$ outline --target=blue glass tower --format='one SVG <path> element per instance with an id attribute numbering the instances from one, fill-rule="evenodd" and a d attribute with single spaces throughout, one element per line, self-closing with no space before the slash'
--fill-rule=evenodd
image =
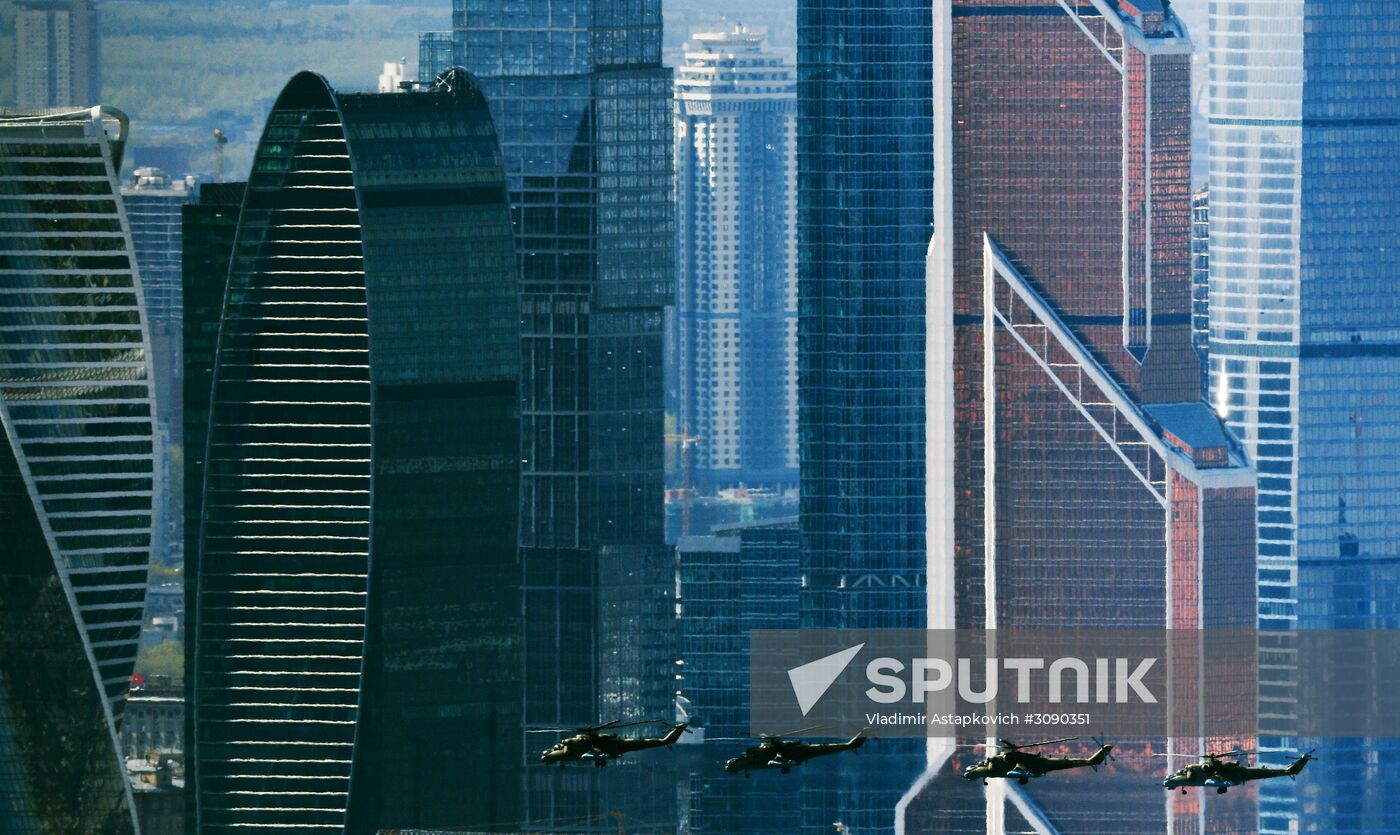
<path id="1" fill-rule="evenodd" d="M 924 628 L 927 622 L 925 528 L 925 257 L 931 234 L 933 195 L 932 33 L 930 5 L 916 0 L 798 0 L 798 288 L 799 442 L 803 589 L 800 622 L 806 628 Z M 830 832 L 835 820 L 860 833 L 892 833 L 897 802 L 923 770 L 924 744 L 885 740 L 859 762 L 831 763 L 804 775 L 802 832 Z"/>
<path id="2" fill-rule="evenodd" d="M 1400 259 L 1400 9 L 1375 0 L 1347 3 L 1252 1 L 1211 5 L 1210 357 L 1212 399 L 1256 457 L 1259 474 L 1259 623 L 1266 629 L 1396 628 L 1400 618 L 1400 496 L 1393 488 L 1400 476 Z M 1260 832 L 1282 834 L 1298 826 L 1332 833 L 1399 832 L 1400 777 L 1383 765 L 1400 746 L 1395 740 L 1328 741 L 1329 767 L 1301 783 L 1261 788 Z M 1287 680 L 1263 687 L 1263 715 L 1287 713 Z M 1284 724 L 1262 727 L 1261 749 L 1286 749 L 1298 743 Z"/>

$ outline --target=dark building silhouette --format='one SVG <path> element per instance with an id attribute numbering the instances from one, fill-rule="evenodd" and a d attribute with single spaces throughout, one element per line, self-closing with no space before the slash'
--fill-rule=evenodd
<path id="1" fill-rule="evenodd" d="M 464 71 L 453 71 L 423 93 L 338 94 L 314 73 L 297 74 L 277 98 L 255 158 L 238 222 L 214 361 L 197 578 L 194 584 L 189 702 L 197 832 L 263 825 L 291 833 L 372 833 L 383 827 L 458 827 L 519 818 L 515 768 L 471 768 L 477 762 L 519 763 L 519 569 L 516 552 L 519 493 L 519 327 L 514 252 L 499 144 L 482 93 Z"/>
<path id="2" fill-rule="evenodd" d="M 534 0 L 507 6 L 495 0 L 463 0 L 453 8 L 454 60 L 480 79 L 503 147 L 520 271 L 522 344 L 521 561 L 523 592 L 526 769 L 512 769 L 527 787 L 526 827 L 554 831 L 616 830 L 615 810 L 656 824 L 672 816 L 674 785 L 669 776 L 636 761 L 566 778 L 536 765 L 535 756 L 559 738 L 556 730 L 618 719 L 655 720 L 670 714 L 676 648 L 631 628 L 672 604 L 674 550 L 664 545 L 663 408 L 663 311 L 673 300 L 675 276 L 671 123 L 671 71 L 661 65 L 661 3 Z"/>
<path id="3" fill-rule="evenodd" d="M 0 119 L 0 334 L 0 765 L 0 827 L 7 831 L 126 835 L 134 831 L 133 807 L 118 748 L 119 729 L 138 647 L 149 568 L 155 451 L 149 344 L 140 284 L 117 182 L 129 124 L 119 111 L 96 108 L 49 116 L 16 116 Z"/>
<path id="4" fill-rule="evenodd" d="M 194 669 L 197 643 L 193 638 L 198 610 L 199 549 L 204 487 L 204 466 L 208 443 L 208 424 L 214 363 L 233 248 L 246 182 L 201 184 L 196 202 L 182 207 L 182 322 L 184 475 L 184 531 L 185 671 Z M 186 786 L 195 786 L 198 762 L 189 741 L 194 739 L 194 711 L 184 710 L 184 740 L 186 744 Z M 196 805 L 193 800 L 183 806 L 188 826 L 193 828 Z M 187 687 L 193 684 L 192 676 L 185 677 Z M 186 702 L 194 700 L 187 691 Z"/>
<path id="5" fill-rule="evenodd" d="M 798 311 L 800 517 L 804 579 L 800 624 L 805 628 L 924 628 L 926 623 L 925 466 L 925 258 L 931 230 L 933 183 L 930 5 L 916 0 L 801 0 L 797 3 Z M 889 740 L 862 753 L 860 760 L 837 758 L 804 776 L 800 826 L 803 833 L 827 833 L 838 820 L 855 833 L 893 833 L 897 803 L 924 767 L 924 744 L 916 740 Z"/>
<path id="6" fill-rule="evenodd" d="M 1048 0 L 988 4 L 954 1 L 934 10 L 935 51 L 948 56 L 934 76 L 938 186 L 930 264 L 930 391 L 946 393 L 952 406 L 930 422 L 931 494 L 938 497 L 930 564 L 930 625 L 1007 629 L 1087 627 L 1161 629 L 1246 628 L 1252 626 L 1255 477 L 1242 448 L 1200 398 L 1200 364 L 1191 342 L 1190 40 L 1166 3 L 1150 2 L 1067 6 Z M 1007 826 L 1066 832 L 1220 831 L 1245 831 L 1253 813 L 1252 791 L 1232 792 L 1228 804 L 1180 794 L 1164 802 L 1151 760 L 1125 758 L 1087 794 L 1066 780 L 951 788 L 946 776 L 972 754 L 936 744 L 928 780 L 906 819 L 910 827 L 981 833 L 1004 812 Z M 1172 740 L 1118 740 L 1121 753 L 1198 751 L 1203 731 L 1179 725 Z M 1193 668 L 1176 670 L 1178 686 L 1196 674 Z"/>
<path id="7" fill-rule="evenodd" d="M 681 739 L 696 751 L 682 787 L 682 817 L 692 835 L 734 835 L 738 833 L 791 831 L 795 814 L 790 802 L 803 777 L 800 772 L 773 779 L 738 779 L 716 767 L 744 747 L 731 740 L 749 735 L 749 635 L 752 630 L 799 629 L 801 576 L 797 518 L 790 517 L 717 528 L 711 536 L 683 536 L 678 543 L 681 649 L 680 679 L 685 717 L 691 721 L 694 736 Z M 727 741 L 705 742 L 712 737 Z"/>

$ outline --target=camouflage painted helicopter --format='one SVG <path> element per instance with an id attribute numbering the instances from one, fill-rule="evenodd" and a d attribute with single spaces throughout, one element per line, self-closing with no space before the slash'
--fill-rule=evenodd
<path id="1" fill-rule="evenodd" d="M 869 728 L 863 729 L 848 741 L 836 743 L 810 743 L 788 738 L 817 730 L 818 726 L 778 735 L 768 734 L 762 735 L 761 741 L 725 763 L 725 771 L 731 774 L 743 773 L 747 779 L 755 770 L 776 769 L 783 774 L 789 774 L 791 769 L 815 758 L 847 751 L 857 752 L 866 743 Z"/>
<path id="2" fill-rule="evenodd" d="M 1016 744 L 1008 740 L 1000 740 L 998 744 L 1001 750 L 964 770 L 962 776 L 967 780 L 981 779 L 985 786 L 988 779 L 1016 779 L 1019 784 L 1026 784 L 1030 779 L 1042 777 L 1051 772 L 1086 767 L 1096 770 L 1098 766 L 1110 758 L 1113 746 L 1100 743 L 1098 751 L 1088 758 L 1051 757 L 1027 751 L 1027 749 L 1076 740 L 1077 736 L 1025 744 Z M 988 747 L 984 744 L 976 747 Z"/>
<path id="3" fill-rule="evenodd" d="M 1184 767 L 1166 777 L 1161 785 L 1169 791 L 1179 788 L 1184 795 L 1187 787 L 1215 788 L 1217 794 L 1225 794 L 1229 788 L 1251 781 L 1281 777 L 1295 778 L 1313 758 L 1312 751 L 1303 754 L 1286 767 L 1278 768 L 1259 766 L 1249 766 L 1237 760 L 1228 760 L 1224 757 L 1245 755 L 1249 752 L 1233 750 L 1224 752 L 1204 754 L 1198 762 Z M 1168 757 L 1179 755 L 1159 754 Z"/>
<path id="4" fill-rule="evenodd" d="M 603 731 L 615 731 L 623 728 L 655 724 L 671 724 L 660 721 L 649 721 L 626 723 L 617 720 L 604 724 L 570 731 L 555 729 L 555 733 L 573 734 L 541 753 L 540 761 L 547 764 L 558 764 L 561 769 L 569 762 L 593 762 L 596 767 L 605 767 L 610 760 L 620 759 L 625 754 L 649 749 L 674 745 L 688 728 L 688 723 L 674 724 L 666 734 L 660 738 L 626 737 Z"/>

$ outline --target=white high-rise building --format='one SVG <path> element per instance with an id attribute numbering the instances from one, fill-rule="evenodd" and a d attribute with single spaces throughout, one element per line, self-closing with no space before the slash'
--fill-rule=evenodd
<path id="1" fill-rule="evenodd" d="M 782 56 L 764 47 L 765 32 L 738 26 L 729 32 L 694 33 L 676 77 L 676 116 L 675 121 L 679 288 L 671 346 L 678 404 L 678 432 L 691 439 L 689 478 L 694 487 L 707 490 L 739 485 L 786 485 L 797 481 L 796 296 L 796 86 L 794 66 Z"/>

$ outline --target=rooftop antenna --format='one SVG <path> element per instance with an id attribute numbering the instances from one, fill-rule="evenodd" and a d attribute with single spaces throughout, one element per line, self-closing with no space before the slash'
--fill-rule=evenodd
<path id="1" fill-rule="evenodd" d="M 228 143 L 228 139 L 220 128 L 215 128 L 212 133 L 215 145 L 215 181 L 220 183 L 223 182 L 224 168 L 224 146 Z"/>

